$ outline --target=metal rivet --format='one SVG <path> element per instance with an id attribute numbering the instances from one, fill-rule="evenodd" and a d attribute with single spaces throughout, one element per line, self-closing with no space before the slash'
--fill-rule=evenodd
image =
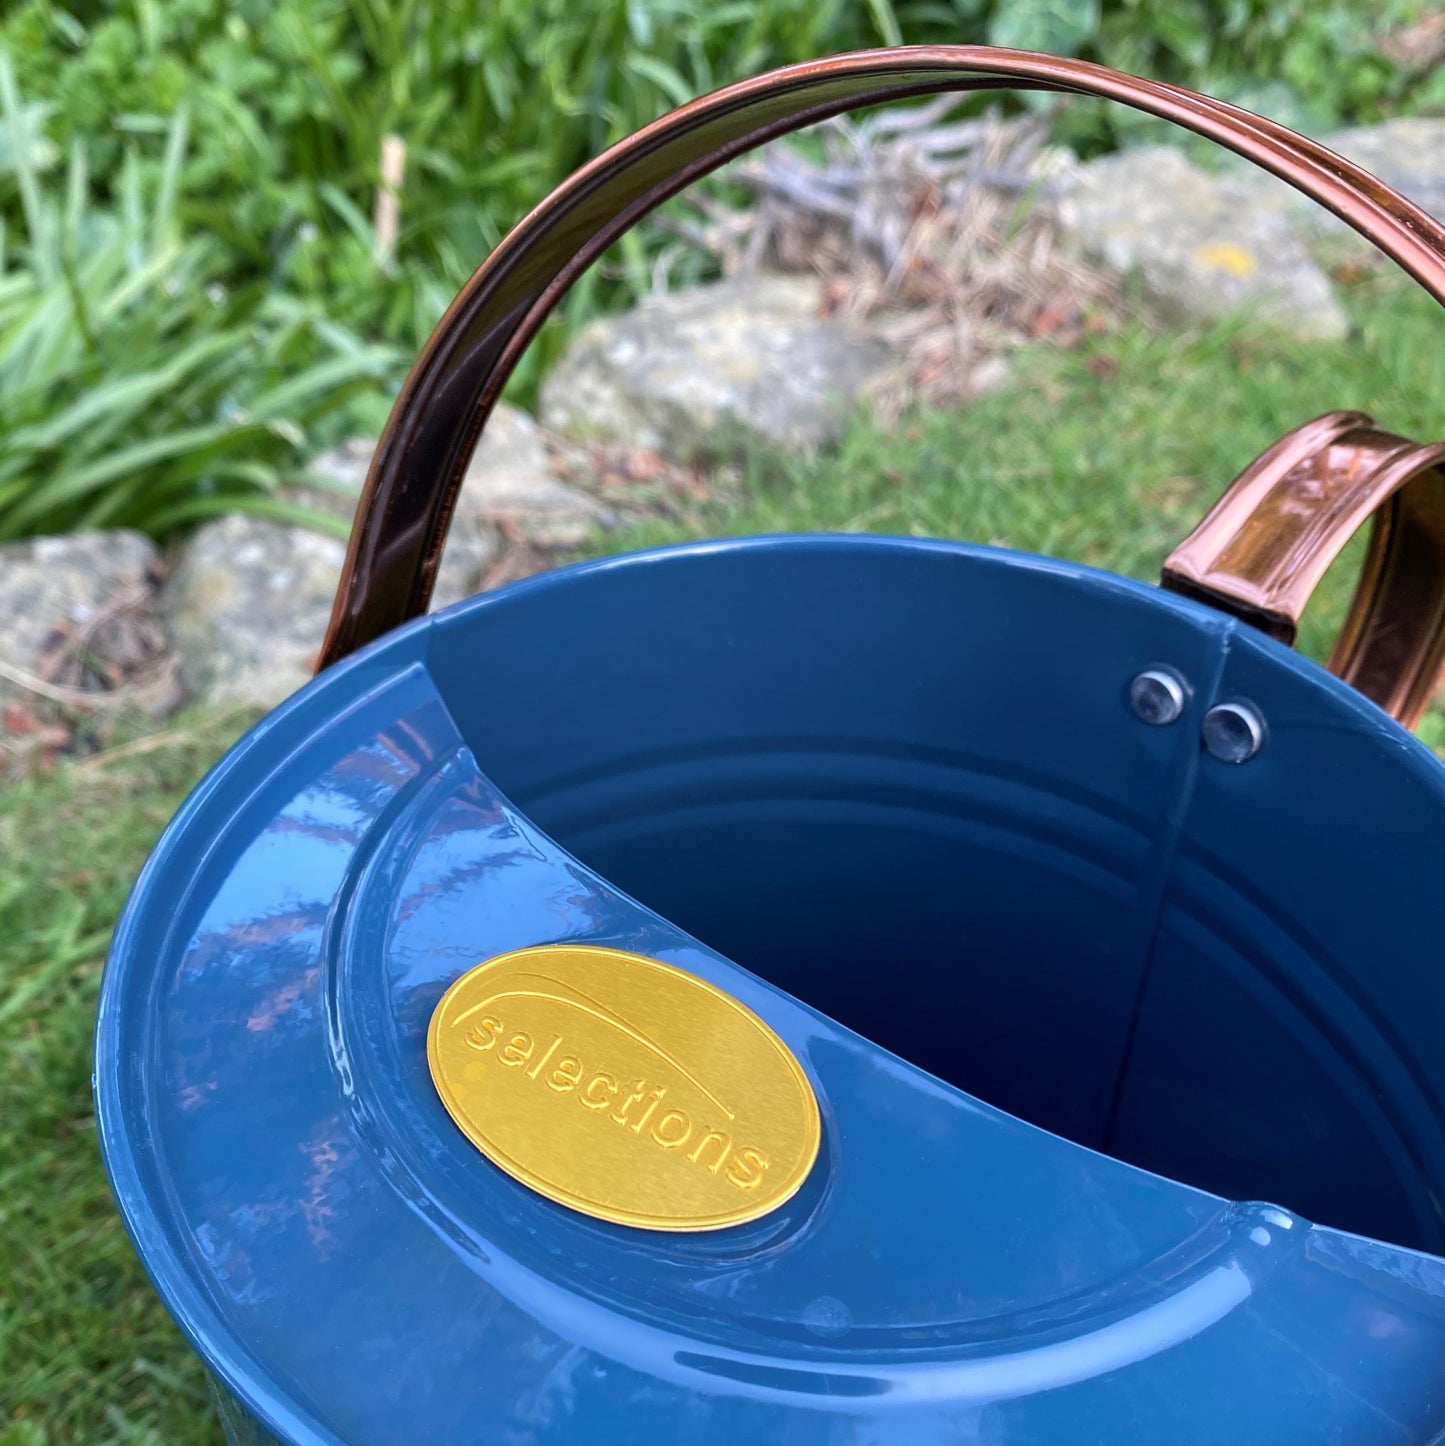
<path id="1" fill-rule="evenodd" d="M 1154 726 L 1166 726 L 1177 721 L 1183 713 L 1187 697 L 1187 689 L 1182 679 L 1170 670 L 1158 668 L 1142 672 L 1134 678 L 1130 686 L 1129 699 L 1134 712 L 1144 722 Z"/>
<path id="2" fill-rule="evenodd" d="M 1203 719 L 1202 732 L 1204 745 L 1210 754 L 1221 761 L 1232 764 L 1245 763 L 1258 753 L 1266 741 L 1266 727 L 1263 719 L 1253 706 L 1242 701 L 1220 703 L 1209 710 Z"/>

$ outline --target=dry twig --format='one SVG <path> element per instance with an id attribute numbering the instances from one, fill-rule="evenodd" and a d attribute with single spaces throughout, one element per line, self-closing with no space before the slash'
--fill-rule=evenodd
<path id="1" fill-rule="evenodd" d="M 0 661 L 0 680 L 25 696 L 6 704 L 0 722 L 4 753 L 9 755 L 0 771 L 13 771 L 37 758 L 43 766 L 59 754 L 89 751 L 102 746 L 113 733 L 116 721 L 127 715 L 162 716 L 179 702 L 176 662 L 168 653 L 151 580 L 138 578 L 77 624 L 57 627 L 31 670 Z"/>
<path id="2" fill-rule="evenodd" d="M 819 128 L 822 157 L 816 160 L 782 140 L 728 169 L 725 177 L 754 193 L 755 204 L 738 209 L 703 191 L 666 218 L 682 246 L 705 248 L 729 276 L 765 266 L 822 275 L 829 309 L 862 321 L 900 349 L 906 359 L 902 374 L 877 399 L 885 413 L 895 413 L 911 396 L 946 402 L 978 392 L 1004 372 L 1001 354 L 1020 341 L 1046 336 L 1066 343 L 1120 303 L 1110 280 L 1064 252 L 1057 242 L 1053 157 L 1044 149 L 1052 115 L 948 119 L 959 98 L 946 96 L 912 108 L 888 110 L 859 121 L 836 119 Z"/>

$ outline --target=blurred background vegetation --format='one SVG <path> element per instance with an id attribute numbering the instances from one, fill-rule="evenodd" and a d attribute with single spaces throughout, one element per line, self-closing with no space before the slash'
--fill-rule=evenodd
<path id="1" fill-rule="evenodd" d="M 459 285 L 507 228 L 581 161 L 680 101 L 769 66 L 878 43 L 984 41 L 1083 56 L 1224 96 L 1316 133 L 1389 115 L 1445 112 L 1445 68 L 1410 64 L 1386 40 L 1426 14 L 1423 0 L 463 0 L 0 0 L 0 541 L 85 526 L 136 526 L 162 539 L 217 512 L 285 510 L 275 493 L 323 445 L 379 426 L 409 359 Z M 89 1102 L 90 1038 L 100 961 L 119 906 L 154 837 L 189 785 L 249 719 L 195 718 L 0 793 L 0 1353 L 0 1446 L 217 1446 L 201 1372 L 142 1275 L 104 1188 Z M 890 436 L 860 418 L 831 458 L 750 463 L 731 513 L 698 520 L 709 531 L 809 528 L 919 530 L 1036 548 L 1147 576 L 1223 481 L 1261 445 L 1324 406 L 1387 403 L 1390 426 L 1434 436 L 1445 401 L 1435 305 L 1424 295 L 1367 275 L 1349 289 L 1350 341 L 1309 347 L 1216 324 L 1183 338 L 1132 325 L 1060 355 L 1032 354 L 1014 386 L 958 413 L 909 418 Z M 524 402 L 570 331 L 646 289 L 664 234 L 644 226 L 580 284 L 513 384 Z M 1150 134 L 1146 120 L 1079 103 L 1060 115 L 1057 138 L 1090 155 Z M 388 136 L 407 147 L 394 240 L 373 221 Z M 1306 619 L 1305 648 L 1318 655 L 1344 607 L 1346 568 Z M 676 540 L 661 524 L 607 539 L 609 548 Z M 1421 735 L 1445 747 L 1445 713 L 1435 712 Z"/>
<path id="2" fill-rule="evenodd" d="M 1445 70 L 1410 71 L 1379 39 L 1420 16 L 1424 0 L 715 0 L 152 0 L 19 0 L 0 18 L 0 540 L 85 526 L 130 525 L 158 536 L 224 510 L 278 510 L 271 491 L 315 450 L 347 432 L 377 429 L 405 365 L 461 282 L 512 223 L 580 162 L 678 102 L 769 66 L 880 43 L 986 42 L 1075 54 L 1225 96 L 1311 130 L 1445 106 Z M 513 383 L 523 401 L 567 335 L 596 312 L 621 307 L 645 286 L 660 237 L 644 225 L 576 289 Z M 1060 138 L 1086 153 L 1112 148 L 1145 122 L 1114 109 L 1079 104 L 1064 116 Z M 397 235 L 389 243 L 372 223 L 387 136 L 406 143 Z"/>

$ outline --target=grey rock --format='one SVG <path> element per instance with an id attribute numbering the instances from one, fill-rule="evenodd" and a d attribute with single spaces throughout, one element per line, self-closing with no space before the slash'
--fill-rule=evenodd
<path id="1" fill-rule="evenodd" d="M 1436 217 L 1445 218 L 1445 118 L 1407 118 L 1393 119 L 1376 125 L 1348 129 L 1323 137 L 1323 144 L 1367 170 Z M 1231 193 L 1247 197 L 1252 205 L 1271 208 L 1285 215 L 1309 239 L 1334 243 L 1353 253 L 1365 254 L 1375 248 L 1334 215 L 1277 178 L 1256 168 L 1234 163 L 1226 173 Z"/>
<path id="2" fill-rule="evenodd" d="M 728 454 L 750 440 L 795 451 L 812 451 L 838 438 L 849 410 L 866 387 L 886 371 L 894 357 L 885 343 L 839 320 L 821 316 L 821 285 L 813 278 L 766 276 L 727 281 L 645 300 L 628 314 L 595 322 L 583 332 L 543 384 L 540 413 L 544 426 L 567 435 L 617 440 L 679 458 Z"/>
<path id="3" fill-rule="evenodd" d="M 553 478 L 549 469 L 549 458 L 541 431 L 531 417 L 516 408 L 498 407 L 488 420 L 461 491 L 453 524 L 495 534 L 500 527 L 510 536 L 550 551 L 579 547 L 599 526 L 612 526 L 616 517 L 586 494 Z"/>
<path id="4" fill-rule="evenodd" d="M 459 512 L 452 520 L 433 589 L 430 610 L 434 611 L 470 596 L 477 591 L 483 577 L 502 552 L 502 540 L 495 527 L 484 521 Z"/>
<path id="5" fill-rule="evenodd" d="M 443 607 L 474 593 L 503 550 L 502 531 L 547 550 L 579 546 L 598 525 L 611 525 L 614 517 L 586 495 L 556 480 L 551 474 L 546 442 L 534 419 L 517 407 L 500 403 L 488 419 L 459 493 L 433 596 L 432 609 Z M 354 439 L 314 459 L 307 482 L 289 493 L 296 500 L 350 521 L 376 445 L 371 439 Z"/>
<path id="6" fill-rule="evenodd" d="M 548 473 L 549 461 L 543 435 L 535 420 L 520 408 L 499 402 L 488 417 L 467 474 L 467 485 L 492 475 L 511 476 Z"/>
<path id="7" fill-rule="evenodd" d="M 288 490 L 288 497 L 349 521 L 353 514 L 377 445 L 374 438 L 352 437 L 335 447 L 312 458 L 304 482 Z"/>
<path id="8" fill-rule="evenodd" d="M 270 709 L 311 677 L 328 622 L 346 551 L 345 542 L 307 527 L 234 514 L 202 527 L 186 544 L 161 599 L 168 638 L 177 658 L 180 684 L 190 696 L 213 706 L 237 705 Z M 496 559 L 500 544 L 495 532 L 463 517 L 453 527 L 434 592 L 433 609 L 470 595 L 483 570 Z"/>
<path id="9" fill-rule="evenodd" d="M 203 526 L 184 548 L 162 598 L 168 634 L 178 659 L 180 682 L 191 695 L 213 706 L 242 705 L 269 709 L 312 676 L 345 556 L 345 542 L 304 526 L 237 515 Z M 530 416 L 504 405 L 490 418 L 461 490 L 433 595 L 432 608 L 443 607 L 472 594 L 503 551 L 499 524 L 512 524 L 543 547 L 581 538 L 609 516 L 589 498 L 551 478 L 543 438 Z M 376 444 L 357 438 L 316 458 L 305 482 L 288 490 L 289 499 L 350 521 Z"/>
<path id="10" fill-rule="evenodd" d="M 545 550 L 563 551 L 579 547 L 599 528 L 615 525 L 615 514 L 584 493 L 542 474 L 487 477 L 484 484 L 474 489 L 467 505 L 475 508 L 479 526 L 489 528 L 503 527 L 513 539 L 528 542 Z M 453 527 L 468 525 L 460 506 Z"/>
<path id="11" fill-rule="evenodd" d="M 162 602 L 170 643 L 177 657 L 181 684 L 191 696 L 211 706 L 238 705 L 267 709 L 291 694 L 313 674 L 345 553 L 343 542 L 304 527 L 234 514 L 203 526 L 189 541 L 164 591 Z"/>
<path id="12" fill-rule="evenodd" d="M 1445 118 L 1398 118 L 1373 126 L 1353 128 L 1326 137 L 1324 144 L 1366 169 L 1436 217 L 1445 217 Z M 1336 218 L 1301 198 L 1303 204 L 1341 227 Z"/>
<path id="13" fill-rule="evenodd" d="M 129 530 L 114 530 L 38 538 L 0 547 L 0 661 L 7 671 L 34 677 L 43 666 L 46 655 L 67 635 L 91 621 L 99 611 L 125 594 L 148 587 L 148 574 L 157 561 L 157 550 L 147 537 Z M 111 640 L 99 630 L 86 646 L 105 661 L 123 665 L 129 660 L 104 656 Z M 13 679 L 0 676 L 0 702 L 29 696 Z"/>
<path id="14" fill-rule="evenodd" d="M 1333 339 L 1346 335 L 1348 321 L 1325 275 L 1298 234 L 1288 214 L 1252 188 L 1200 170 L 1175 148 L 1153 145 L 1119 153 L 1077 167 L 1063 182 L 1059 213 L 1062 230 L 1092 260 L 1122 274 L 1137 274 L 1147 295 L 1163 311 L 1180 319 L 1211 318 L 1244 308 L 1303 338 Z"/>

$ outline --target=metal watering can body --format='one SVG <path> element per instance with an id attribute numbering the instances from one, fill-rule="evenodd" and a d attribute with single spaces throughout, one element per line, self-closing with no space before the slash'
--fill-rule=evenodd
<path id="1" fill-rule="evenodd" d="M 158 844 L 118 928 L 103 986 L 95 1066 L 102 1141 L 118 1203 L 156 1286 L 211 1370 L 233 1442 L 340 1443 L 1117 1443 L 1430 1442 L 1445 1433 L 1445 903 L 1434 846 L 1445 823 L 1445 769 L 1395 721 L 1419 715 L 1445 646 L 1445 516 L 1439 455 L 1344 412 L 1305 425 L 1255 462 L 1173 558 L 1163 591 L 1074 565 L 957 543 L 797 536 L 699 544 L 566 568 L 422 617 L 450 504 L 481 423 L 522 347 L 579 269 L 648 207 L 750 143 L 841 109 L 899 95 L 1017 83 L 1108 94 L 1215 135 L 1333 206 L 1445 299 L 1445 232 L 1349 164 L 1244 111 L 1073 61 L 960 48 L 878 52 L 776 73 L 682 108 L 582 171 L 518 226 L 458 298 L 416 367 L 380 446 L 318 679 L 251 731 L 197 789 Z M 427 1035 L 452 989 L 479 962 L 541 945 L 643 956 L 737 1004 L 798 1064 L 818 1126 L 806 1172 L 772 1208 L 719 1229 L 648 1228 L 563 1203 L 476 1147 L 438 1092 Z M 664 1153 L 678 1170 L 743 1159 L 743 1132 L 619 1103 L 624 1069 L 543 1073 L 565 1058 L 561 1024 L 548 1054 L 514 1056 L 516 1097 Z M 1358 523 L 1374 513 L 1374 541 L 1330 674 L 1287 648 L 1307 592 Z M 740 1193 L 756 1186 L 760 1154 L 732 1175 Z"/>

